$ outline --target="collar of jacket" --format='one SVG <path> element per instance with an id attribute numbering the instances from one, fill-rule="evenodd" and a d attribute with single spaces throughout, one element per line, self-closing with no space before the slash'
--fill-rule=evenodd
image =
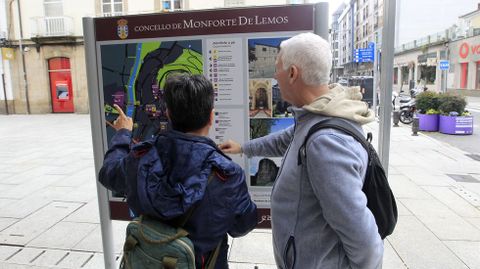
<path id="1" fill-rule="evenodd" d="M 201 143 L 209 145 L 222 155 L 229 160 L 231 160 L 231 158 L 223 153 L 218 147 L 216 143 L 211 139 L 208 137 L 204 136 L 200 136 L 187 133 L 181 132 L 174 130 L 170 130 L 168 131 L 160 134 L 171 138 L 184 140 L 194 142 Z"/>

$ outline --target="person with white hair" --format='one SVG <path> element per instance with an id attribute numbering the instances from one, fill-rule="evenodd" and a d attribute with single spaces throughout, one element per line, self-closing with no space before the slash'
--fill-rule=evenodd
<path id="1" fill-rule="evenodd" d="M 271 197 L 271 212 L 273 244 L 275 258 L 278 268 L 369 268 L 381 268 L 384 248 L 373 214 L 367 207 L 367 199 L 362 189 L 367 167 L 368 158 L 367 153 L 360 143 L 351 136 L 336 129 L 322 129 L 314 133 L 308 140 L 305 149 L 307 158 L 299 165 L 299 151 L 311 127 L 318 122 L 332 118 L 342 118 L 355 129 L 363 133 L 361 125 L 374 121 L 374 115 L 366 103 L 361 101 L 361 94 L 358 88 L 347 88 L 337 84 L 328 85 L 332 61 L 332 55 L 328 42 L 319 36 L 312 33 L 302 33 L 282 42 L 277 60 L 275 77 L 278 81 L 282 98 L 293 105 L 292 110 L 295 120 L 295 125 L 282 131 L 246 142 L 242 145 L 230 139 L 219 147 L 225 152 L 233 154 L 243 153 L 249 156 L 283 156 L 283 160 L 273 187 Z"/>

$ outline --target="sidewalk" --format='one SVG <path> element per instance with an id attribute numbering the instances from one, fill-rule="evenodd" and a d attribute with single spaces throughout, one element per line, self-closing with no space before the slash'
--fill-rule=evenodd
<path id="1" fill-rule="evenodd" d="M 480 97 L 466 97 L 467 101 L 467 108 L 469 111 L 474 112 L 480 113 Z"/>
<path id="2" fill-rule="evenodd" d="M 62 115 L 0 116 L 0 135 L 2 142 L 0 149 L 0 268 L 103 268 L 103 260 L 90 129 L 89 115 L 60 114 Z M 423 135 L 411 136 L 410 126 L 392 128 L 391 135 L 389 180 L 397 199 L 400 215 L 396 230 L 385 242 L 384 269 L 415 268 L 480 268 L 480 163 L 466 156 L 464 152 Z M 271 232 L 267 230 L 256 230 L 245 237 L 232 240 L 229 261 L 233 269 L 253 268 L 256 264 L 259 269 L 275 269 L 271 241 Z M 116 237 L 115 250 L 120 256 L 126 223 L 115 221 L 113 225 Z M 373 132 L 376 138 L 378 126 L 374 123 L 366 127 Z"/>

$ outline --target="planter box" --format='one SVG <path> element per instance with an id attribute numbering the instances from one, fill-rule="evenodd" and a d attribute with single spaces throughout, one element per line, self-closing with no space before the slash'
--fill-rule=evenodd
<path id="1" fill-rule="evenodd" d="M 427 115 L 429 114 L 416 114 L 419 119 L 419 129 L 420 131 L 424 131 L 435 132 L 439 130 L 439 115 L 437 114 Z"/>
<path id="2" fill-rule="evenodd" d="M 439 132 L 446 134 L 465 135 L 469 135 L 473 134 L 473 116 L 446 116 L 440 115 L 439 124 Z"/>

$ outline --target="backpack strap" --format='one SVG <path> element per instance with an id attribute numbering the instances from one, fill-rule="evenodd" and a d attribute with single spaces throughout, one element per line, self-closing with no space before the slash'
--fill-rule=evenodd
<path id="1" fill-rule="evenodd" d="M 220 248 L 223 241 L 223 239 L 222 239 L 217 246 L 214 252 L 210 257 L 207 263 L 207 265 L 206 269 L 214 269 L 216 264 L 217 259 L 219 254 Z"/>
<path id="2" fill-rule="evenodd" d="M 339 130 L 351 136 L 361 144 L 369 155 L 369 147 L 368 143 L 372 140 L 372 134 L 370 133 L 367 134 L 367 139 L 363 138 L 365 137 L 349 123 L 345 120 L 340 118 L 331 118 L 329 119 L 323 120 L 313 125 L 309 130 L 306 136 L 304 141 L 299 149 L 298 154 L 297 161 L 297 165 L 302 165 L 302 157 L 305 158 L 306 156 L 306 145 L 309 139 L 313 134 L 322 129 L 330 128 Z"/>

